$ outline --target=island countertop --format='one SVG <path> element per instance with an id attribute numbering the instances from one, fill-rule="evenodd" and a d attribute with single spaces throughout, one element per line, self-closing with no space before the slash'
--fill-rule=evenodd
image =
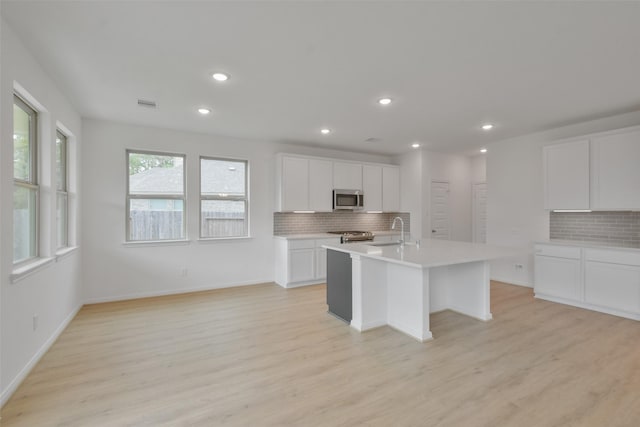
<path id="1" fill-rule="evenodd" d="M 514 256 L 518 254 L 517 249 L 505 247 L 475 243 L 429 239 L 425 239 L 418 246 L 414 243 L 406 243 L 403 248 L 398 245 L 392 246 L 376 246 L 370 243 L 358 243 L 334 245 L 323 245 L 324 248 L 390 262 L 412 267 L 427 268 L 481 261 Z"/>

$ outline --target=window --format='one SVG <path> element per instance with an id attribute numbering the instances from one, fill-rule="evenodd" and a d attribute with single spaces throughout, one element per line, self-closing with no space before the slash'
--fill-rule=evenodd
<path id="1" fill-rule="evenodd" d="M 248 208 L 247 179 L 248 165 L 247 161 L 209 158 L 201 157 L 200 162 L 200 238 L 220 238 L 248 236 Z"/>
<path id="2" fill-rule="evenodd" d="M 37 176 L 37 112 L 20 98 L 14 94 L 13 117 L 13 166 L 14 186 L 13 209 L 13 260 L 14 264 L 22 263 L 38 256 L 38 200 L 39 190 Z"/>
<path id="3" fill-rule="evenodd" d="M 56 135 L 55 153 L 56 169 L 56 214 L 57 246 L 58 249 L 68 247 L 68 191 L 67 158 L 67 146 L 68 138 L 58 129 Z"/>
<path id="4" fill-rule="evenodd" d="M 153 241 L 185 239 L 185 156 L 172 154 L 134 151 L 127 151 L 128 172 L 127 187 L 127 241 Z"/>

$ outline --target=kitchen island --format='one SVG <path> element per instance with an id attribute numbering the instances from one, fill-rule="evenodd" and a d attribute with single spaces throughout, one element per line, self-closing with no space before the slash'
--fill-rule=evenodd
<path id="1" fill-rule="evenodd" d="M 351 327 L 361 332 L 378 327 L 388 325 L 421 341 L 433 339 L 430 329 L 429 314 L 448 309 L 485 321 L 492 319 L 490 304 L 489 260 L 515 255 L 512 249 L 480 244 L 429 239 L 420 244 L 390 245 L 360 244 L 324 245 L 328 251 L 335 251 L 349 254 L 351 261 L 351 286 L 352 306 Z M 328 280 L 328 289 L 333 284 Z"/>

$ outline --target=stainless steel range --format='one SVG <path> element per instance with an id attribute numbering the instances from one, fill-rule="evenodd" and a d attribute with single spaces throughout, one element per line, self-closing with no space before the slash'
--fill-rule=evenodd
<path id="1" fill-rule="evenodd" d="M 330 231 L 327 233 L 333 234 L 337 234 L 341 236 L 341 243 L 346 243 L 364 241 L 372 241 L 374 238 L 374 233 L 367 231 Z"/>

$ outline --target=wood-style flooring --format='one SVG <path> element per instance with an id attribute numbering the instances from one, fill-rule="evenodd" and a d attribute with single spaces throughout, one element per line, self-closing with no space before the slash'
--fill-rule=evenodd
<path id="1" fill-rule="evenodd" d="M 435 340 L 422 344 L 387 326 L 361 334 L 326 313 L 324 284 L 287 290 L 271 284 L 85 306 L 2 410 L 1 427 L 28 426 L 362 426 L 598 426 L 640 426 L 640 322 L 534 299 L 530 289 L 493 282 L 491 304 L 494 320 L 485 323 L 447 310 L 430 316 Z"/>

